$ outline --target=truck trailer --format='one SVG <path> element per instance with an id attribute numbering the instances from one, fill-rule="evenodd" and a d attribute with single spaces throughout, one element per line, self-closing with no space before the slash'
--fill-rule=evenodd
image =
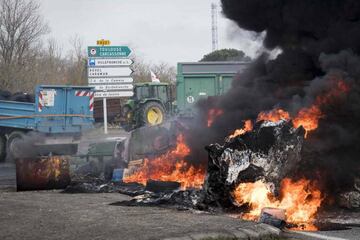
<path id="1" fill-rule="evenodd" d="M 24 154 L 29 150 L 33 151 L 40 155 L 54 154 L 59 155 L 65 154 L 69 155 L 77 153 L 77 141 L 80 139 L 81 133 L 92 128 L 94 123 L 93 112 L 94 91 L 92 87 L 81 86 L 41 85 L 36 87 L 35 92 L 35 102 L 33 103 L 0 100 L 0 161 L 7 159 L 12 160 L 17 158 Z M 25 145 L 30 147 L 28 148 L 22 147 Z"/>
<path id="2" fill-rule="evenodd" d="M 179 115 L 188 116 L 192 116 L 194 113 L 194 109 L 198 100 L 213 96 L 219 96 L 225 94 L 230 89 L 234 77 L 238 74 L 243 72 L 249 66 L 250 62 L 184 62 L 178 63 L 177 70 L 176 93 L 176 104 Z"/>

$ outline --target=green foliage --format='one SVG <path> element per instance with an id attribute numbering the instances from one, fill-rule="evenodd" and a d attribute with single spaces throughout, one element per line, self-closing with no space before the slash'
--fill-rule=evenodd
<path id="1" fill-rule="evenodd" d="M 213 61 L 243 61 L 247 62 L 251 61 L 251 58 L 244 53 L 243 51 L 235 49 L 220 49 L 222 50 L 217 50 L 210 53 L 204 56 L 200 61 L 200 62 Z"/>

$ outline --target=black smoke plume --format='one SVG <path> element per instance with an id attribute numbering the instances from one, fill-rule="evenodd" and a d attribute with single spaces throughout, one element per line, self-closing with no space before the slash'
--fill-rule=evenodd
<path id="1" fill-rule="evenodd" d="M 295 115 L 302 107 L 308 107 L 315 102 L 316 97 L 334 88 L 334 83 L 341 81 L 348 85 L 350 90 L 337 98 L 321 106 L 321 110 L 324 116 L 320 119 L 319 126 L 315 131 L 310 132 L 305 144 L 302 155 L 303 163 L 299 168 L 298 175 L 318 180 L 321 185 L 323 191 L 330 195 L 347 189 L 353 186 L 354 179 L 360 177 L 360 25 L 360 1 L 355 0 L 221 0 L 224 15 L 235 22 L 241 28 L 259 33 L 266 32 L 264 47 L 270 50 L 277 48 L 281 49 L 281 53 L 274 59 L 270 59 L 267 54 L 263 54 L 254 61 L 244 73 L 238 75 L 233 81 L 232 87 L 226 95 L 209 99 L 199 102 L 198 106 L 200 114 L 196 126 L 190 129 L 188 136 L 188 141 L 193 153 L 192 160 L 206 160 L 203 151 L 198 150 L 209 143 L 220 142 L 233 131 L 243 126 L 243 120 L 256 118 L 259 112 L 272 110 L 279 107 Z M 223 109 L 223 114 L 217 117 L 211 127 L 207 127 L 206 122 L 208 111 L 212 108 Z"/>

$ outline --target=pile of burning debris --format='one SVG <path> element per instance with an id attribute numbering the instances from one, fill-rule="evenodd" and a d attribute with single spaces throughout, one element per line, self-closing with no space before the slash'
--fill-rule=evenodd
<path id="1" fill-rule="evenodd" d="M 202 189 L 190 189 L 156 193 L 149 193 L 139 196 L 128 202 L 122 202 L 126 205 L 175 205 L 188 208 L 211 211 L 219 211 L 244 210 L 243 219 L 258 220 L 263 210 L 270 207 L 278 208 L 282 211 L 286 210 L 286 216 L 279 217 L 279 223 L 273 224 L 280 227 L 285 220 L 294 225 L 309 230 L 313 228 L 311 224 L 322 200 L 320 191 L 315 188 L 310 181 L 303 179 L 293 181 L 288 178 L 294 172 L 301 160 L 301 151 L 305 133 L 302 127 L 294 128 L 291 121 L 281 120 L 276 123 L 271 121 L 259 121 L 249 130 L 228 138 L 223 145 L 213 144 L 206 147 L 209 154 L 208 168 Z M 265 216 L 263 211 L 262 221 L 270 223 L 274 219 Z M 269 210 L 265 213 L 269 216 Z M 147 172 L 142 169 L 142 173 Z"/>
<path id="2" fill-rule="evenodd" d="M 245 213 L 240 217 L 250 220 L 258 220 L 278 226 L 283 226 L 285 221 L 293 227 L 310 230 L 314 229 L 313 223 L 318 209 L 322 201 L 321 193 L 310 180 L 302 179 L 292 180 L 301 160 L 301 152 L 304 140 L 305 132 L 304 127 L 294 128 L 292 121 L 284 120 L 274 121 L 258 121 L 255 126 L 242 131 L 237 135 L 233 135 L 228 138 L 223 146 L 216 144 L 208 145 L 209 158 L 208 175 L 204 187 L 206 204 L 215 204 L 228 208 L 236 206 L 244 209 Z"/>
<path id="3" fill-rule="evenodd" d="M 116 203 L 116 205 L 137 206 L 163 206 L 181 209 L 192 209 L 210 211 L 224 211 L 229 212 L 241 210 L 245 212 L 241 217 L 250 220 L 256 220 L 261 216 L 262 221 L 281 227 L 285 221 L 301 228 L 312 229 L 311 223 L 313 220 L 322 200 L 320 193 L 310 181 L 303 179 L 293 181 L 288 178 L 294 172 L 301 160 L 301 151 L 305 132 L 302 127 L 294 128 L 291 121 L 281 120 L 277 122 L 267 121 L 258 121 L 249 131 L 227 138 L 224 145 L 213 144 L 206 147 L 209 154 L 208 166 L 206 171 L 186 165 L 183 158 L 188 152 L 182 137 L 178 137 L 178 147 L 155 159 L 148 159 L 146 163 L 131 175 L 125 177 L 123 183 L 109 183 L 102 181 L 91 181 L 85 178 L 74 181 L 65 191 L 69 193 L 80 192 L 118 192 L 132 196 L 132 200 Z M 278 208 L 281 213 L 275 221 L 271 213 L 275 211 L 268 208 Z M 185 179 L 190 179 L 194 184 L 188 183 Z M 171 168 L 165 164 L 172 164 Z M 201 179 L 202 186 L 199 184 Z"/>
<path id="4" fill-rule="evenodd" d="M 333 82 L 333 87 L 316 97 L 314 103 L 308 107 L 302 108 L 294 115 L 284 110 L 277 108 L 267 112 L 260 112 L 255 123 L 251 119 L 244 121 L 243 128 L 237 130 L 226 139 L 223 145 L 215 143 L 207 146 L 208 158 L 207 164 L 193 165 L 186 158 L 192 153 L 182 133 L 178 134 L 176 147 L 159 156 L 144 160 L 143 164 L 137 168 L 130 171 L 125 175 L 121 184 L 109 183 L 94 181 L 90 184 L 83 181 L 76 182 L 68 187 L 65 192 L 119 192 L 134 196 L 133 200 L 117 203 L 118 205 L 137 206 L 158 206 L 175 207 L 179 209 L 193 209 L 211 211 L 240 212 L 240 217 L 247 220 L 258 220 L 279 227 L 288 226 L 294 229 L 315 230 L 315 222 L 317 213 L 325 197 L 320 190 L 320 184 L 313 178 L 308 179 L 301 169 L 304 164 L 304 157 L 303 153 L 306 140 L 312 137 L 311 133 L 318 128 L 319 122 L 324 116 L 322 106 L 341 98 L 349 89 L 348 85 L 341 80 Z M 357 190 L 341 194 L 340 201 L 347 207 L 358 206 Z M 212 120 L 207 122 L 207 127 L 211 128 L 224 111 L 217 111 Z"/>

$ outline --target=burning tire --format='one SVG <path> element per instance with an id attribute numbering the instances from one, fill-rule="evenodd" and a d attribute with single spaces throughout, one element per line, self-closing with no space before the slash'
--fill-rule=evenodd
<path id="1" fill-rule="evenodd" d="M 5 160 L 6 154 L 6 140 L 5 136 L 1 135 L 0 136 L 0 162 L 3 162 Z"/>
<path id="2" fill-rule="evenodd" d="M 21 156 L 21 146 L 25 135 L 23 132 L 19 131 L 12 131 L 9 136 L 6 144 L 6 148 L 7 156 L 9 161 L 13 161 Z"/>
<path id="3" fill-rule="evenodd" d="M 149 103 L 144 104 L 142 108 L 141 109 L 141 119 L 143 124 L 153 126 L 161 124 L 164 122 L 165 114 L 165 110 L 162 105 L 156 102 L 147 102 Z"/>

